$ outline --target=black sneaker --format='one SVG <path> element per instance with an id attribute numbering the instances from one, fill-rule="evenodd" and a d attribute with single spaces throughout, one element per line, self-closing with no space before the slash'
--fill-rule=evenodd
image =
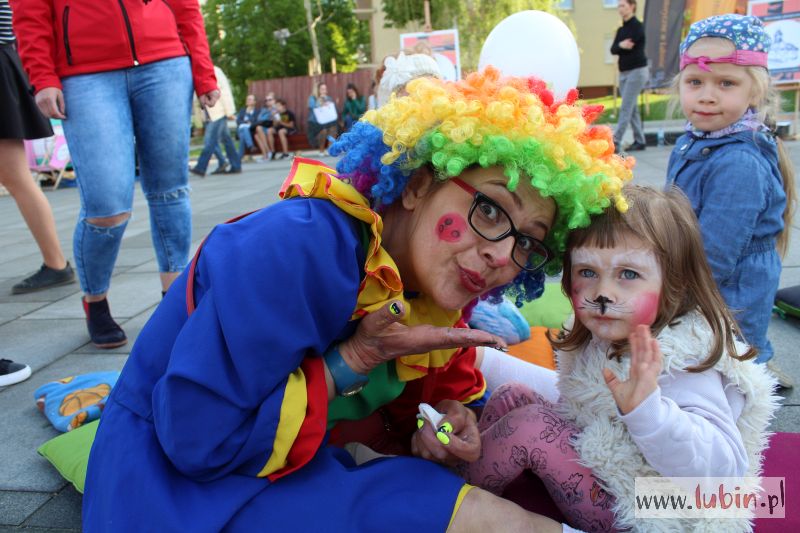
<path id="1" fill-rule="evenodd" d="M 289 154 L 285 152 L 281 154 L 280 159 L 285 159 L 289 157 Z"/>
<path id="2" fill-rule="evenodd" d="M 642 151 L 646 149 L 646 144 L 637 142 L 634 142 L 625 149 L 624 151 L 628 152 L 635 151 Z"/>
<path id="3" fill-rule="evenodd" d="M 23 280 L 12 287 L 12 294 L 21 294 L 33 292 L 71 283 L 75 282 L 75 273 L 68 261 L 64 269 L 59 270 L 51 268 L 43 264 L 36 273 Z"/>
<path id="4" fill-rule="evenodd" d="M 31 370 L 29 366 L 11 361 L 6 359 L 0 359 L 0 386 L 6 386 L 21 382 L 29 378 L 31 374 Z"/>
<path id="5" fill-rule="evenodd" d="M 123 330 L 114 320 L 111 316 L 107 298 L 97 302 L 88 302 L 84 299 L 82 300 L 87 322 L 88 331 L 92 342 L 96 347 L 104 349 L 113 348 L 127 344 L 127 338 Z"/>
<path id="6" fill-rule="evenodd" d="M 225 172 L 225 174 L 240 174 L 242 173 L 242 169 L 240 168 L 236 168 L 230 167 L 232 168 L 228 168 Z"/>
<path id="7" fill-rule="evenodd" d="M 193 174 L 204 178 L 206 173 L 195 168 L 192 168 L 188 171 L 191 172 Z"/>

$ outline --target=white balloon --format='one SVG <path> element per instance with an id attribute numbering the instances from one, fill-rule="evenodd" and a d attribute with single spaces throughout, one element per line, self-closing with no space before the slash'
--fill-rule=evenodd
<path id="1" fill-rule="evenodd" d="M 563 98 L 569 90 L 577 85 L 580 67 L 580 60 L 577 44 L 569 28 L 559 19 L 553 15 L 542 11 L 529 10 L 516 13 L 502 20 L 490 33 L 483 45 L 479 61 L 479 70 L 490 64 L 500 70 L 504 75 L 525 77 L 534 76 L 541 79 L 547 83 L 557 98 Z"/>

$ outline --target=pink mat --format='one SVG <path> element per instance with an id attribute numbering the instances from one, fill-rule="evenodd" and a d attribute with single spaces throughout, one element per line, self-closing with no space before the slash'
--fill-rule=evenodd
<path id="1" fill-rule="evenodd" d="M 765 452 L 763 477 L 785 477 L 785 519 L 756 519 L 755 524 L 755 532 L 760 533 L 790 533 L 800 531 L 800 464 L 798 452 L 800 448 L 800 433 L 777 433 L 772 436 L 769 447 Z"/>

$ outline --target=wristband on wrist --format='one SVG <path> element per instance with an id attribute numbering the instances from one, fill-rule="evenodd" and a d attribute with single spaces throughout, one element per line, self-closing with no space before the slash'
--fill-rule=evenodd
<path id="1" fill-rule="evenodd" d="M 368 376 L 357 373 L 348 365 L 340 353 L 338 344 L 334 344 L 323 354 L 323 358 L 333 379 L 337 395 L 345 397 L 349 397 L 359 393 L 368 382 Z"/>

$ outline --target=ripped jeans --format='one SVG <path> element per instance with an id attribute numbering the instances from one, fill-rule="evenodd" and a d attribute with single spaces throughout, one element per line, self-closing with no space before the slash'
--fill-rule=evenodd
<path id="1" fill-rule="evenodd" d="M 149 208 L 151 235 L 160 272 L 180 272 L 188 262 L 191 240 L 191 212 L 188 181 L 188 163 L 193 82 L 189 57 L 178 57 L 126 69 L 67 77 L 62 80 L 67 118 L 63 125 L 79 188 L 81 207 L 73 240 L 73 253 L 82 289 L 88 295 L 104 294 L 108 289 L 127 221 L 108 227 L 96 224 L 97 219 L 132 213 L 135 179 L 135 149 L 138 156 L 142 189 Z"/>

